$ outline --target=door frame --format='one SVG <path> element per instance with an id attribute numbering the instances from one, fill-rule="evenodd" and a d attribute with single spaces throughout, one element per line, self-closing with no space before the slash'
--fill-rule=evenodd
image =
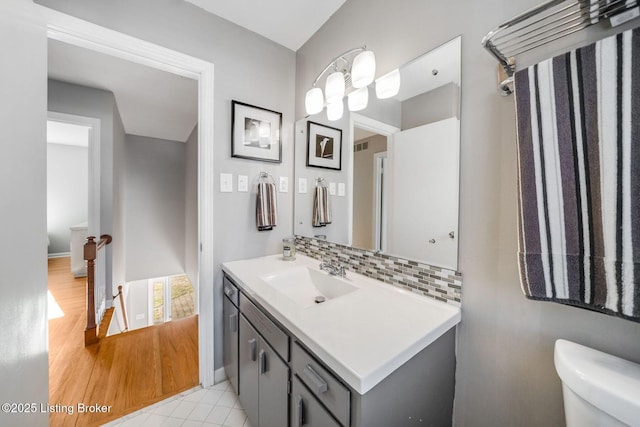
<path id="1" fill-rule="evenodd" d="M 214 135 L 214 64 L 95 24 L 46 8 L 42 8 L 48 38 L 106 54 L 192 79 L 198 81 L 198 226 L 199 244 L 197 289 L 199 356 L 199 379 L 203 387 L 214 385 L 214 294 L 213 290 L 214 276 L 213 262 L 214 256 Z"/>
<path id="2" fill-rule="evenodd" d="M 354 128 L 357 127 L 387 137 L 387 152 L 392 154 L 393 135 L 401 130 L 400 128 L 360 114 L 351 112 L 349 116 L 349 130 L 348 149 L 350 154 L 350 158 L 348 162 L 350 172 L 347 177 L 348 181 L 348 227 L 347 231 L 348 235 L 348 245 L 351 246 L 353 242 L 353 212 L 354 156 L 353 152 L 354 146 Z M 388 178 L 390 170 L 385 174 L 386 184 L 386 188 L 390 188 Z M 392 164 L 391 160 L 388 156 L 387 165 Z"/>
<path id="3" fill-rule="evenodd" d="M 94 236 L 99 235 L 100 227 L 100 144 L 100 119 L 96 118 L 72 114 L 63 113 L 52 111 L 48 111 L 48 121 L 51 121 L 88 127 L 89 128 L 88 141 L 88 185 L 89 193 L 88 216 L 88 230 L 89 234 Z"/>
<path id="4" fill-rule="evenodd" d="M 374 213 L 373 223 L 374 251 L 386 252 L 387 216 L 383 211 L 384 207 L 387 202 L 388 185 L 387 174 L 387 151 L 374 153 L 373 178 L 373 186 L 374 190 L 373 205 Z"/>

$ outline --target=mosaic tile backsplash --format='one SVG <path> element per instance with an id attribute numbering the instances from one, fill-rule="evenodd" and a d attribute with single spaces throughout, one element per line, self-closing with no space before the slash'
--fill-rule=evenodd
<path id="1" fill-rule="evenodd" d="M 462 275 L 458 272 L 385 254 L 365 250 L 311 238 L 296 236 L 296 247 L 297 251 L 313 258 L 320 260 L 329 258 L 332 262 L 337 263 L 352 271 L 383 282 L 395 286 L 460 307 L 461 303 Z"/>

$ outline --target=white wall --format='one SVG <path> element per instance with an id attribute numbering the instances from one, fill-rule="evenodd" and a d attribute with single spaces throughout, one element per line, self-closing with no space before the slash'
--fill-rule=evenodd
<path id="1" fill-rule="evenodd" d="M 48 143 L 47 148 L 47 232 L 50 239 L 48 250 L 49 254 L 70 252 L 70 227 L 87 221 L 88 217 L 88 148 L 68 145 Z"/>
<path id="2" fill-rule="evenodd" d="M 185 245 L 185 143 L 131 135 L 127 135 L 125 146 L 124 198 L 125 202 L 124 216 L 125 222 L 125 262 L 126 268 L 125 281 L 131 281 L 184 273 Z"/>
<path id="3" fill-rule="evenodd" d="M 376 53 L 378 76 L 462 34 L 461 181 L 459 269 L 463 272 L 462 321 L 458 331 L 455 426 L 547 426 L 564 425 L 561 386 L 553 365 L 553 345 L 556 338 L 565 338 L 640 362 L 640 325 L 601 314 L 551 303 L 529 301 L 521 293 L 517 266 L 515 113 L 513 97 L 503 98 L 497 94 L 496 81 L 497 62 L 479 45 L 487 31 L 516 15 L 539 4 L 539 0 L 488 0 L 480 2 L 469 0 L 405 0 L 401 2 L 378 0 L 349 0 L 297 53 L 296 118 L 304 117 L 304 94 L 320 71 L 336 54 L 363 43 Z"/>
<path id="4" fill-rule="evenodd" d="M 29 402 L 46 403 L 48 399 L 47 312 L 47 291 L 46 186 L 46 131 L 47 109 L 46 78 L 46 34 L 43 27 L 28 24 L 33 18 L 33 10 L 22 0 L 5 0 L 0 3 L 0 47 L 3 57 L 0 75 L 2 83 L 0 102 L 0 214 L 2 221 L 0 227 L 0 270 L 2 274 L 0 281 L 0 362 L 0 402 Z M 48 413 L 25 414 L 10 414 L 0 411 L 0 425 L 40 426 L 48 424 Z"/>

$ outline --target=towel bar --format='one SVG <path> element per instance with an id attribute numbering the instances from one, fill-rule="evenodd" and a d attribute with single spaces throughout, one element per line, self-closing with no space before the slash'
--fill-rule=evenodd
<path id="1" fill-rule="evenodd" d="M 604 21 L 609 21 L 612 27 L 625 23 L 640 16 L 640 10 L 638 6 L 638 0 L 551 0 L 539 6 L 529 10 L 498 26 L 485 35 L 482 41 L 482 45 L 490 54 L 496 58 L 506 74 L 506 78 L 500 78 L 500 90 L 502 95 L 507 96 L 513 92 L 513 77 L 516 67 L 515 57 L 558 40 Z"/>

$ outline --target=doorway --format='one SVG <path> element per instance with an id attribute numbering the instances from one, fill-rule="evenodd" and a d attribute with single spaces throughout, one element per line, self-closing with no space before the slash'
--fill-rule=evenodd
<path id="1" fill-rule="evenodd" d="M 213 286 L 202 286 L 213 282 L 214 278 L 213 266 L 210 260 L 214 259 L 213 219 L 214 193 L 213 167 L 214 161 L 213 141 L 214 137 L 213 110 L 213 64 L 112 30 L 53 11 L 46 11 L 48 26 L 48 38 L 92 50 L 196 80 L 198 81 L 198 234 L 199 235 L 197 303 L 199 315 L 198 319 L 199 357 L 199 379 L 203 386 L 214 385 L 214 345 Z"/>
<path id="2" fill-rule="evenodd" d="M 393 135 L 401 129 L 375 119 L 355 113 L 350 113 L 350 145 L 352 149 L 350 182 L 349 187 L 353 189 L 353 197 L 350 197 L 349 214 L 350 221 L 349 226 L 350 245 L 377 251 L 385 251 L 387 246 L 387 225 L 389 217 L 388 200 L 391 171 L 390 167 L 392 163 L 389 157 L 393 146 Z"/>

